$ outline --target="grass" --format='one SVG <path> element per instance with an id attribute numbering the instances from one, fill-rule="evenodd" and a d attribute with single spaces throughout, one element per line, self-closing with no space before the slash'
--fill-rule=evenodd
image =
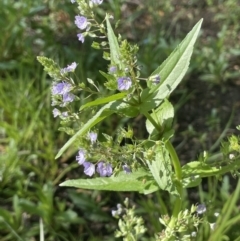
<path id="1" fill-rule="evenodd" d="M 100 61 L 101 53 L 91 50 L 89 40 L 82 46 L 76 40 L 76 29 L 73 23 L 76 9 L 71 3 L 51 1 L 41 4 L 37 1 L 19 1 L 3 0 L 0 4 L 1 14 L 0 25 L 2 32 L 0 39 L 0 176 L 0 240 L 40 240 L 40 234 L 47 240 L 115 240 L 112 235 L 117 226 L 109 211 L 128 196 L 137 204 L 137 213 L 143 215 L 148 228 L 147 237 L 161 230 L 161 225 L 158 221 L 158 211 L 165 212 L 163 202 L 173 202 L 162 192 L 144 197 L 137 194 L 117 194 L 109 192 L 92 192 L 57 187 L 60 182 L 70 177 L 81 177 L 82 171 L 75 162 L 75 152 L 71 150 L 58 161 L 53 158 L 69 137 L 58 130 L 60 124 L 52 116 L 50 89 L 51 83 L 37 62 L 36 55 L 44 55 L 54 58 L 62 67 L 74 61 L 78 62 L 77 75 L 82 82 L 88 77 L 102 82 L 98 69 L 106 69 L 106 62 Z M 106 10 L 112 12 L 117 20 L 122 16 L 126 19 L 119 24 L 121 34 L 133 41 L 137 41 L 140 47 L 139 58 L 142 65 L 142 75 L 145 77 L 155 69 L 157 64 L 164 60 L 197 19 L 204 16 L 206 21 L 185 80 L 173 97 L 173 101 L 178 107 L 174 144 L 179 146 L 178 150 L 182 160 L 186 162 L 196 158 L 202 150 L 211 148 L 226 126 L 223 138 L 234 132 L 233 128 L 240 123 L 237 112 L 226 127 L 234 102 L 239 103 L 239 94 L 233 90 L 239 85 L 239 44 L 236 40 L 239 36 L 239 6 L 234 0 L 220 1 L 184 1 L 177 5 L 172 1 L 157 5 L 155 1 L 140 1 L 140 5 L 126 1 L 118 1 L 108 0 L 98 12 L 100 18 Z M 237 225 L 239 217 L 236 199 L 239 189 L 235 179 L 227 176 L 221 181 L 214 179 L 205 179 L 199 190 L 191 189 L 186 195 L 184 206 L 199 202 L 208 204 L 209 208 L 206 218 L 212 222 L 216 221 L 215 212 L 220 212 L 219 229 L 213 232 L 206 226 L 202 226 L 197 240 L 212 240 L 218 240 L 225 233 L 229 236 L 229 240 L 236 240 L 240 235 Z M 115 124 L 122 125 L 116 118 L 115 123 L 108 121 L 102 127 L 113 133 Z M 134 120 L 137 129 L 143 124 Z M 217 154 L 218 148 L 214 148 L 213 153 Z M 88 117 L 82 116 L 82 121 Z"/>

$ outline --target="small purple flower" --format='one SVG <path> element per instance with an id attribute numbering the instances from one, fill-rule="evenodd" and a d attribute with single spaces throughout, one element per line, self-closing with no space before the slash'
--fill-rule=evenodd
<path id="1" fill-rule="evenodd" d="M 159 84 L 160 82 L 160 76 L 159 75 L 155 75 L 154 77 L 153 75 L 153 80 L 151 81 L 155 84 Z"/>
<path id="2" fill-rule="evenodd" d="M 111 212 L 113 217 L 117 217 L 116 218 L 120 216 L 123 212 L 124 210 L 121 204 L 117 204 L 117 209 L 113 209 Z"/>
<path id="3" fill-rule="evenodd" d="M 113 209 L 112 211 L 111 209 L 111 212 L 112 216 L 116 218 L 119 217 L 118 210 Z"/>
<path id="4" fill-rule="evenodd" d="M 61 115 L 61 112 L 56 108 L 53 109 L 53 114 L 54 118 L 55 118 L 60 115 Z"/>
<path id="5" fill-rule="evenodd" d="M 90 132 L 88 135 L 89 140 L 90 138 L 91 144 L 94 144 L 96 142 L 97 138 L 97 133 L 93 132 Z"/>
<path id="6" fill-rule="evenodd" d="M 77 67 L 77 66 L 76 62 L 73 62 L 73 63 L 69 65 L 65 68 L 61 69 L 60 73 L 63 74 L 67 73 L 68 72 L 74 72 L 76 67 Z"/>
<path id="7" fill-rule="evenodd" d="M 82 33 L 78 33 L 80 34 L 77 34 L 78 40 L 83 43 L 84 43 L 84 41 L 85 39 L 83 34 Z"/>
<path id="8" fill-rule="evenodd" d="M 72 102 L 75 98 L 76 97 L 72 94 L 70 93 L 67 93 L 63 94 L 63 103 L 65 104 L 69 102 Z"/>
<path id="9" fill-rule="evenodd" d="M 89 162 L 84 161 L 86 162 L 83 163 L 84 169 L 84 173 L 89 176 L 92 176 L 95 172 L 95 168 L 94 164 L 93 164 Z"/>
<path id="10" fill-rule="evenodd" d="M 76 159 L 79 165 L 81 165 L 86 161 L 85 156 L 85 150 L 81 149 L 80 149 L 78 153 L 78 156 L 76 156 Z"/>
<path id="11" fill-rule="evenodd" d="M 119 77 L 117 80 L 118 84 L 118 88 L 120 91 L 123 90 L 127 90 L 131 87 L 132 83 L 131 79 L 128 77 Z"/>
<path id="12" fill-rule="evenodd" d="M 102 0 L 91 0 L 92 3 L 98 5 L 102 3 L 104 1 Z"/>
<path id="13" fill-rule="evenodd" d="M 197 236 L 197 232 L 193 231 L 191 234 L 191 237 L 196 237 Z"/>
<path id="14" fill-rule="evenodd" d="M 88 22 L 87 23 L 87 18 L 83 16 L 78 16 L 80 15 L 76 16 L 75 17 L 75 24 L 76 24 L 78 28 L 82 30 L 87 28 Z"/>
<path id="15" fill-rule="evenodd" d="M 100 176 L 104 177 L 109 176 L 111 176 L 112 172 L 112 165 L 108 163 L 104 163 L 102 160 L 101 162 L 99 162 L 97 167 L 97 171 L 100 175 Z"/>
<path id="16" fill-rule="evenodd" d="M 64 112 L 62 112 L 61 116 L 65 118 L 68 117 L 68 112 L 66 111 Z"/>
<path id="17" fill-rule="evenodd" d="M 117 67 L 115 66 L 111 66 L 109 69 L 109 73 L 112 74 L 116 73 L 117 69 Z"/>
<path id="18" fill-rule="evenodd" d="M 77 1 L 75 0 L 71 0 L 71 3 L 75 3 Z"/>
<path id="19" fill-rule="evenodd" d="M 121 167 L 123 167 L 123 169 L 127 175 L 128 174 L 132 172 L 131 171 L 130 167 L 126 164 L 125 164 Z"/>
<path id="20" fill-rule="evenodd" d="M 202 213 L 206 212 L 206 208 L 205 204 L 199 204 L 197 207 L 196 212 L 199 214 L 204 214 Z"/>
<path id="21" fill-rule="evenodd" d="M 58 83 L 54 83 L 52 87 L 52 95 L 63 95 L 67 93 L 71 90 L 72 86 L 70 83 L 65 82 L 62 82 Z"/>

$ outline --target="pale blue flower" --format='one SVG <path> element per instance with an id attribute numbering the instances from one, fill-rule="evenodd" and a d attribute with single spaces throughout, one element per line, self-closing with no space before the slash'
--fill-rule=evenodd
<path id="1" fill-rule="evenodd" d="M 88 135 L 89 140 L 90 138 L 91 144 L 94 144 L 96 142 L 97 138 L 97 133 L 93 132 L 90 132 Z"/>
<path id="2" fill-rule="evenodd" d="M 75 99 L 75 96 L 71 93 L 67 93 L 63 94 L 62 98 L 63 96 L 63 103 L 65 104 L 71 102 Z"/>
<path id="3" fill-rule="evenodd" d="M 117 69 L 117 67 L 115 66 L 111 66 L 109 69 L 109 73 L 112 74 L 116 73 Z"/>
<path id="4" fill-rule="evenodd" d="M 83 163 L 84 169 L 84 173 L 89 176 L 92 176 L 95 172 L 95 168 L 94 164 L 93 164 L 89 162 L 84 161 L 86 162 Z"/>
<path id="5" fill-rule="evenodd" d="M 67 93 L 71 90 L 72 86 L 70 83 L 64 82 L 60 82 L 58 83 L 54 83 L 52 87 L 52 95 L 63 95 Z"/>
<path id="6" fill-rule="evenodd" d="M 154 84 L 159 84 L 160 82 L 160 77 L 161 76 L 158 75 L 154 76 L 153 81 Z"/>
<path id="7" fill-rule="evenodd" d="M 81 165 L 86 161 L 85 156 L 85 150 L 81 149 L 78 151 L 78 156 L 77 154 L 76 159 L 79 165 Z"/>
<path id="8" fill-rule="evenodd" d="M 197 207 L 196 212 L 199 214 L 204 214 L 202 213 L 206 212 L 206 208 L 205 204 L 199 204 Z"/>
<path id="9" fill-rule="evenodd" d="M 109 176 L 111 176 L 112 172 L 112 165 L 108 163 L 106 163 L 102 161 L 100 162 L 99 162 L 97 167 L 97 171 L 100 175 L 100 176 L 104 177 Z"/>
<path id="10" fill-rule="evenodd" d="M 53 114 L 54 118 L 55 118 L 60 115 L 61 115 L 61 112 L 56 108 L 53 109 Z"/>
<path id="11" fill-rule="evenodd" d="M 66 111 L 64 112 L 62 112 L 61 116 L 65 118 L 66 117 L 68 117 L 68 112 Z"/>
<path id="12" fill-rule="evenodd" d="M 78 40 L 83 43 L 84 43 L 84 41 L 85 39 L 83 34 L 82 33 L 78 33 L 80 34 L 77 34 Z"/>
<path id="13" fill-rule="evenodd" d="M 76 24 L 78 28 L 82 30 L 87 28 L 88 22 L 86 17 L 82 16 L 78 16 L 80 15 L 76 16 L 75 17 L 75 24 Z"/>
<path id="14" fill-rule="evenodd" d="M 98 5 L 102 3 L 104 1 L 102 0 L 91 0 L 92 3 Z"/>
<path id="15" fill-rule="evenodd" d="M 122 214 L 124 210 L 121 204 L 117 204 L 117 209 L 115 209 L 111 211 L 113 217 L 117 218 Z"/>
<path id="16" fill-rule="evenodd" d="M 130 167 L 126 164 L 125 164 L 121 167 L 123 167 L 123 169 L 127 175 L 128 174 L 132 172 L 131 171 Z"/>
<path id="17" fill-rule="evenodd" d="M 132 83 L 131 78 L 127 77 L 120 77 L 117 79 L 118 85 L 118 90 L 127 90 L 131 87 Z"/>
<path id="18" fill-rule="evenodd" d="M 77 67 L 77 66 L 76 62 L 73 62 L 73 63 L 69 65 L 65 68 L 61 69 L 60 73 L 63 74 L 67 73 L 68 72 L 74 72 L 76 67 Z"/>
<path id="19" fill-rule="evenodd" d="M 196 237 L 197 236 L 197 232 L 193 231 L 191 234 L 191 237 Z"/>
<path id="20" fill-rule="evenodd" d="M 75 0 L 71 0 L 71 3 L 75 3 L 77 1 Z"/>

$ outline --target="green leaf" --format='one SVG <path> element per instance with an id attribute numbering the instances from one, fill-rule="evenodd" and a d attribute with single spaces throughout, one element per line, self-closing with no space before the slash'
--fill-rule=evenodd
<path id="1" fill-rule="evenodd" d="M 105 87 L 106 85 L 107 89 L 115 91 L 117 88 L 117 84 L 116 77 L 115 77 L 112 75 L 106 73 L 100 70 L 99 72 L 107 79 L 107 83 L 106 81 L 104 84 Z"/>
<path id="2" fill-rule="evenodd" d="M 19 204 L 23 211 L 26 211 L 28 213 L 38 215 L 42 217 L 44 216 L 44 214 L 40 207 L 36 205 L 36 204 L 31 201 L 25 199 L 21 199 L 19 203 Z"/>
<path id="3" fill-rule="evenodd" d="M 126 116 L 129 117 L 136 117 L 139 113 L 139 112 L 138 108 L 132 106 L 124 102 L 118 101 L 116 101 L 110 108 L 111 110 L 120 115 Z"/>
<path id="4" fill-rule="evenodd" d="M 151 74 L 150 79 L 152 75 L 153 76 L 158 75 L 161 77 L 161 83 L 151 88 L 152 89 L 147 88 L 142 91 L 141 97 L 142 103 L 139 110 L 148 111 L 157 107 L 164 99 L 170 95 L 172 91 L 176 88 L 184 76 L 188 68 L 194 45 L 198 35 L 202 22 L 202 18 L 188 34 L 185 38 L 179 45 L 163 63 Z"/>
<path id="5" fill-rule="evenodd" d="M 92 47 L 95 49 L 100 49 L 101 48 L 99 43 L 94 41 L 93 42 L 91 46 Z"/>
<path id="6" fill-rule="evenodd" d="M 183 178 L 186 178 L 191 177 L 197 175 L 199 175 L 201 178 L 206 177 L 214 176 L 218 175 L 222 175 L 233 170 L 239 170 L 240 168 L 240 160 L 239 158 L 230 163 L 229 161 L 229 164 L 224 166 L 220 166 L 220 165 L 217 167 L 211 166 L 203 162 L 195 161 L 193 161 L 184 165 L 182 168 L 182 172 Z"/>
<path id="7" fill-rule="evenodd" d="M 11 225 L 11 226 L 14 225 L 14 217 L 11 212 L 8 211 L 0 207 L 0 222 L 3 220 Z"/>
<path id="8" fill-rule="evenodd" d="M 163 104 L 160 105 L 151 115 L 151 116 L 158 125 L 162 129 L 162 133 L 166 133 L 171 130 L 173 118 L 174 116 L 174 109 L 171 103 L 166 99 L 165 99 Z M 147 119 L 146 122 L 146 128 L 149 134 L 151 135 L 155 132 L 157 135 L 157 131 L 153 124 Z"/>
<path id="9" fill-rule="evenodd" d="M 103 77 L 104 76 L 109 82 L 115 81 L 116 83 L 116 78 L 112 75 L 106 73 L 100 70 L 99 71 Z"/>
<path id="10" fill-rule="evenodd" d="M 99 98 L 93 101 L 87 103 L 82 106 L 81 105 L 80 111 L 86 108 L 99 105 L 111 102 L 115 100 L 118 100 L 124 98 L 126 95 L 126 93 L 120 93 L 106 97 L 102 98 Z"/>
<path id="11" fill-rule="evenodd" d="M 116 37 L 114 33 L 110 23 L 109 21 L 109 17 L 107 15 L 106 19 L 107 27 L 107 33 L 109 44 L 110 50 L 111 62 L 112 64 L 116 64 L 120 66 L 122 65 L 120 59 L 120 50 L 118 42 Z"/>
<path id="12" fill-rule="evenodd" d="M 199 185 L 201 183 L 202 179 L 200 176 L 201 175 L 193 175 L 190 177 L 184 178 L 182 181 L 183 188 L 188 188 L 195 187 Z"/>
<path id="13" fill-rule="evenodd" d="M 155 159 L 153 160 L 147 160 L 147 163 L 150 170 L 156 182 L 161 189 L 164 190 L 168 191 L 170 194 L 179 196 L 176 186 L 173 181 L 172 178 L 173 174 L 171 161 L 167 149 L 161 144 L 156 144 L 153 148 L 153 150 L 155 154 Z"/>
<path id="14" fill-rule="evenodd" d="M 115 191 L 136 191 L 142 193 L 149 193 L 157 190 L 158 188 L 154 183 L 153 181 L 146 181 L 148 177 L 149 179 L 149 174 L 146 170 L 142 169 L 139 169 L 138 171 L 127 174 L 124 172 L 120 172 L 117 176 L 107 177 L 100 177 L 89 179 L 84 179 L 68 180 L 60 184 L 60 186 L 67 186 L 86 189 L 100 190 Z M 146 186 L 148 188 L 145 190 Z"/>
<path id="15" fill-rule="evenodd" d="M 37 56 L 37 60 L 44 66 L 44 71 L 46 71 L 52 78 L 57 79 L 61 79 L 60 69 L 59 67 L 52 59 L 44 57 L 45 56 Z"/>

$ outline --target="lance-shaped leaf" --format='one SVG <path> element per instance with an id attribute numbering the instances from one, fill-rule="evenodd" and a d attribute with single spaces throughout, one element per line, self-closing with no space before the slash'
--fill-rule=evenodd
<path id="1" fill-rule="evenodd" d="M 143 90 L 141 97 L 142 103 L 140 107 L 143 111 L 148 111 L 157 107 L 164 99 L 170 95 L 170 94 L 177 86 L 183 78 L 188 68 L 194 45 L 201 27 L 202 19 L 201 19 L 188 34 L 185 38 L 179 45 L 163 63 L 150 75 L 153 76 L 159 75 L 162 81 L 157 85 L 156 85 L 151 88 L 147 88 Z"/>
<path id="2" fill-rule="evenodd" d="M 116 37 L 114 33 L 110 23 L 109 21 L 109 17 L 107 15 L 106 19 L 107 27 L 107 33 L 109 44 L 110 50 L 111 62 L 112 64 L 116 64 L 120 66 L 121 66 L 120 55 L 120 50 L 118 42 Z"/>
<path id="3" fill-rule="evenodd" d="M 193 161 L 186 164 L 182 167 L 182 172 L 183 178 L 185 178 L 192 177 L 197 175 L 201 177 L 201 178 L 206 177 L 214 176 L 218 175 L 222 175 L 233 170 L 239 170 L 240 168 L 240 158 L 237 158 L 233 161 L 228 163 L 228 165 L 220 166 L 222 165 L 211 166 L 206 163 L 198 161 Z"/>
<path id="4" fill-rule="evenodd" d="M 139 112 L 138 108 L 135 107 L 130 105 L 130 104 L 125 103 L 120 101 L 115 101 L 114 104 L 112 104 L 110 108 L 113 112 L 123 116 L 130 117 L 136 117 L 139 113 Z"/>
<path id="5" fill-rule="evenodd" d="M 101 98 L 99 98 L 93 101 L 87 103 L 82 106 L 81 105 L 80 111 L 86 108 L 95 106 L 105 104 L 111 102 L 115 100 L 123 99 L 126 95 L 126 93 L 120 93 L 116 94 L 109 96 Z"/>
<path id="6" fill-rule="evenodd" d="M 120 172 L 117 176 L 107 177 L 100 177 L 89 179 L 84 179 L 68 180 L 60 184 L 60 186 L 67 186 L 79 188 L 96 190 L 119 191 L 136 191 L 141 193 L 145 193 L 147 194 L 157 190 L 158 188 L 154 180 L 150 180 L 149 177 L 150 177 L 148 172 L 144 169 L 140 169 L 136 171 L 131 173 Z"/>
<path id="7" fill-rule="evenodd" d="M 169 155 L 169 154 L 166 148 L 160 144 L 156 144 L 152 149 L 155 154 L 155 159 L 153 160 L 147 160 L 147 163 L 150 170 L 156 182 L 160 188 L 160 189 L 168 191 L 170 194 L 179 196 L 175 183 L 173 181 L 173 174 L 171 161 Z"/>

